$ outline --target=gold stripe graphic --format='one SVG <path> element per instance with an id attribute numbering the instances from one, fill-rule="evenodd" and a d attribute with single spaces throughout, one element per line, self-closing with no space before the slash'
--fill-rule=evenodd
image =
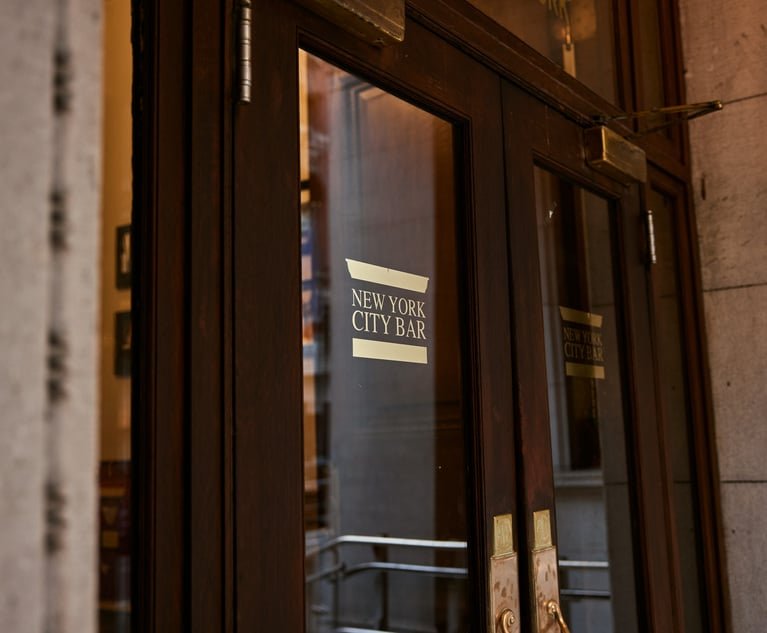
<path id="1" fill-rule="evenodd" d="M 602 328 L 603 316 L 597 314 L 575 310 L 573 309 L 560 306 L 559 307 L 561 318 L 566 321 L 577 323 L 593 327 Z"/>
<path id="2" fill-rule="evenodd" d="M 427 347 L 369 340 L 356 338 L 352 338 L 352 357 L 391 361 L 395 361 L 422 364 L 428 364 L 427 353 Z"/>
<path id="3" fill-rule="evenodd" d="M 575 377 L 601 379 L 605 379 L 605 371 L 603 366 L 588 365 L 566 362 L 566 375 L 568 376 Z"/>
<path id="4" fill-rule="evenodd" d="M 422 276 L 371 264 L 347 258 L 346 260 L 349 273 L 352 279 L 370 282 L 396 288 L 423 293 L 427 291 L 429 277 Z"/>

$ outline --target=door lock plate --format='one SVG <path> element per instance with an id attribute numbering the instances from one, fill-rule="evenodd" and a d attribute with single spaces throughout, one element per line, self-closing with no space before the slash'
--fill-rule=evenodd
<path id="1" fill-rule="evenodd" d="M 493 554 L 490 559 L 489 582 L 490 608 L 488 633 L 521 633 L 519 614 L 518 558 L 513 543 L 512 516 L 508 514 L 494 517 L 494 541 Z"/>
<path id="2" fill-rule="evenodd" d="M 533 616 L 535 620 L 533 630 L 537 633 L 560 633 L 559 625 L 549 610 L 549 605 L 552 601 L 558 604 L 559 596 L 557 551 L 552 542 L 551 519 L 549 510 L 534 512 L 534 542 L 531 554 L 531 572 L 535 605 Z"/>

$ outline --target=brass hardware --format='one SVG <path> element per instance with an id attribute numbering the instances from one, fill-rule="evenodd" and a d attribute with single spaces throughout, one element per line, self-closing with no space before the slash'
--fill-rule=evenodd
<path id="1" fill-rule="evenodd" d="M 307 8 L 320 14 L 334 23 L 364 40 L 376 46 L 384 46 L 404 41 L 405 30 L 405 0 L 299 0 Z"/>
<path id="2" fill-rule="evenodd" d="M 651 209 L 647 209 L 646 215 L 648 239 L 648 250 L 649 262 L 653 265 L 657 263 L 656 243 L 655 239 L 654 220 L 653 212 Z"/>
<path id="3" fill-rule="evenodd" d="M 521 633 L 520 625 L 517 615 L 519 611 L 518 561 L 513 542 L 512 514 L 494 516 L 493 523 L 493 554 L 490 559 L 489 582 L 490 608 L 489 615 L 489 633 Z"/>
<path id="4" fill-rule="evenodd" d="M 616 180 L 625 184 L 630 184 L 635 181 L 643 183 L 647 181 L 646 155 L 642 149 L 627 140 L 619 134 L 604 126 L 598 126 L 585 130 L 584 139 L 586 162 L 593 168 Z"/>
<path id="5" fill-rule="evenodd" d="M 547 605 L 547 609 L 548 613 L 552 616 L 557 623 L 560 629 L 561 633 L 570 633 L 570 630 L 566 623 L 559 603 L 554 600 L 550 600 Z"/>
<path id="6" fill-rule="evenodd" d="M 561 306 L 559 308 L 562 324 L 562 350 L 564 355 L 566 376 L 596 379 L 605 379 L 604 346 L 601 331 L 604 316 Z"/>
<path id="7" fill-rule="evenodd" d="M 687 120 L 691 120 L 712 112 L 723 110 L 724 104 L 720 99 L 706 102 L 652 108 L 648 110 L 640 111 L 607 117 L 595 117 L 600 123 L 609 121 L 638 119 L 661 114 L 666 115 L 687 115 Z"/>
<path id="8" fill-rule="evenodd" d="M 535 621 L 533 630 L 537 633 L 556 633 L 556 626 L 548 612 L 548 605 L 551 600 L 558 600 L 559 596 L 557 561 L 557 547 L 552 546 L 539 550 L 532 550 L 532 567 L 531 571 L 535 601 L 534 615 Z"/>
<path id="9" fill-rule="evenodd" d="M 494 531 L 493 556 L 502 556 L 515 553 L 513 541 L 513 526 L 511 514 L 494 516 Z"/>
<path id="10" fill-rule="evenodd" d="M 551 601 L 557 601 L 559 597 L 557 558 L 557 552 L 556 547 L 552 545 L 551 518 L 549 509 L 533 513 L 534 540 L 531 555 L 531 574 L 533 594 L 535 602 L 533 612 L 535 633 L 557 633 L 556 624 L 548 610 Z"/>
<path id="11" fill-rule="evenodd" d="M 250 103 L 251 99 L 252 77 L 251 52 L 251 45 L 252 37 L 251 33 L 252 21 L 252 4 L 251 0 L 241 0 L 240 6 L 239 23 L 239 39 L 238 43 L 239 57 L 238 63 L 239 69 L 239 102 L 245 104 Z"/>
<path id="12" fill-rule="evenodd" d="M 513 629 L 513 626 L 516 622 L 516 618 L 514 614 L 511 610 L 507 608 L 502 611 L 498 619 L 497 627 L 498 629 L 498 633 L 512 633 Z"/>
<path id="13" fill-rule="evenodd" d="M 664 123 L 650 127 L 638 133 L 629 136 L 629 138 L 634 139 L 663 130 L 679 123 L 692 120 L 697 118 L 723 109 L 726 104 L 732 103 L 737 100 L 725 102 L 718 100 L 712 101 L 652 108 L 648 110 L 627 113 L 611 116 L 596 115 L 592 118 L 596 124 L 603 125 L 611 121 L 632 120 L 661 115 L 666 116 L 677 116 Z"/>
<path id="14" fill-rule="evenodd" d="M 552 540 L 550 514 L 550 510 L 541 510 L 533 513 L 534 529 L 534 551 L 538 551 L 552 546 Z"/>

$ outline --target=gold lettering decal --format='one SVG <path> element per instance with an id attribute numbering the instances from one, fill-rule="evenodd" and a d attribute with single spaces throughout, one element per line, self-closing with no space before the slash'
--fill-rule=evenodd
<path id="1" fill-rule="evenodd" d="M 559 308 L 562 321 L 562 347 L 565 363 L 565 374 L 570 377 L 604 379 L 605 375 L 605 363 L 602 333 L 598 330 L 602 328 L 603 316 L 564 307 Z"/>
<path id="2" fill-rule="evenodd" d="M 373 335 L 373 338 L 360 338 L 355 335 L 352 339 L 352 357 L 426 364 L 428 348 L 424 345 L 412 345 L 409 341 L 426 343 L 428 338 L 426 300 L 405 296 L 409 293 L 426 294 L 430 278 L 346 258 L 350 278 L 357 282 L 351 289 L 351 326 L 355 333 L 362 335 Z M 395 289 L 395 293 L 358 287 L 359 281 Z"/>

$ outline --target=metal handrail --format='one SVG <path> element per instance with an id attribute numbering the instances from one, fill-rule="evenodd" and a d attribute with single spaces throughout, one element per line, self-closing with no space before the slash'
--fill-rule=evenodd
<path id="1" fill-rule="evenodd" d="M 469 548 L 466 541 L 426 539 L 347 534 L 335 537 L 307 551 L 307 556 L 318 556 L 326 552 L 332 552 L 335 561 L 332 566 L 307 576 L 305 581 L 307 585 L 330 578 L 335 582 L 357 574 L 369 572 L 397 572 L 421 574 L 445 578 L 466 579 L 468 575 L 468 568 L 391 562 L 387 560 L 379 560 L 360 563 L 348 566 L 340 560 L 340 547 L 347 545 L 363 545 L 377 547 L 392 547 L 455 551 L 465 551 Z M 609 570 L 609 561 L 597 561 L 561 559 L 557 562 L 562 569 L 580 569 Z M 563 598 L 574 598 L 611 599 L 610 591 L 583 589 L 573 589 L 563 588 L 560 592 Z M 367 633 L 372 630 L 353 627 L 342 627 L 335 629 L 336 633 Z"/>
<path id="2" fill-rule="evenodd" d="M 609 569 L 609 561 L 584 561 L 564 559 L 559 559 L 559 566 L 562 568 L 581 568 L 585 569 L 589 568 L 598 569 Z"/>
<path id="3" fill-rule="evenodd" d="M 369 571 L 395 571 L 431 575 L 436 577 L 455 578 L 466 578 L 468 575 L 468 569 L 459 567 L 450 567 L 427 565 L 395 563 L 383 561 L 372 561 L 370 562 L 357 564 L 349 567 L 345 567 L 342 571 L 342 575 L 349 576 L 362 572 Z"/>
<path id="4" fill-rule="evenodd" d="M 381 545 L 399 547 L 425 548 L 445 550 L 467 550 L 467 541 L 439 540 L 394 537 L 351 535 L 342 535 L 329 540 L 313 550 L 307 552 L 307 555 L 315 555 L 328 550 L 335 549 L 339 546 L 348 544 L 371 545 Z"/>

